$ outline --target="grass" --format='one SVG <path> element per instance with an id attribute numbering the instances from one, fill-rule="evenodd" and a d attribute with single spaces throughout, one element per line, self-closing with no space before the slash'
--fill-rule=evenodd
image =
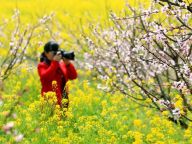
<path id="1" fill-rule="evenodd" d="M 3 88 L 0 92 L 0 97 L 4 103 L 0 107 L 0 143 L 16 143 L 16 137 L 21 133 L 24 137 L 20 143 L 34 143 L 41 144 L 54 143 L 58 144 L 69 143 L 80 143 L 84 144 L 89 143 L 114 143 L 123 144 L 127 143 L 142 144 L 150 144 L 154 143 L 159 144 L 172 144 L 176 143 L 181 144 L 192 143 L 191 133 L 190 129 L 185 130 L 167 120 L 165 116 L 151 109 L 141 107 L 117 92 L 112 94 L 103 92 L 97 88 L 98 83 L 103 83 L 93 77 L 90 71 L 78 70 L 79 75 L 78 79 L 69 83 L 70 87 L 70 106 L 69 111 L 65 112 L 58 109 L 58 107 L 54 107 L 54 98 L 46 101 L 41 98 L 40 93 L 41 87 L 36 67 L 37 61 L 34 63 L 25 63 L 3 83 Z M 21 19 L 24 24 L 33 23 L 36 18 L 52 11 L 56 11 L 56 18 L 60 23 L 76 32 L 77 35 L 80 34 L 80 21 L 86 27 L 88 23 L 100 23 L 105 25 L 108 20 L 108 10 L 111 9 L 119 14 L 125 6 L 125 0 L 80 0 L 66 1 L 57 0 L 53 1 L 35 0 L 1 0 L 0 8 L 1 12 L 0 17 L 3 19 L 10 18 L 13 13 L 13 8 L 19 8 L 21 12 Z M 14 125 L 9 134 L 4 133 L 2 127 L 13 120 Z M 62 35 L 68 35 L 68 31 L 63 28 Z M 131 1 L 131 5 L 136 5 L 138 1 Z M 41 53 L 42 47 L 36 49 Z M 49 93 L 48 98 L 55 95 Z M 149 2 L 144 1 L 147 6 Z M 12 28 L 8 26 L 8 31 Z M 2 50 L 6 53 L 6 48 Z M 67 118 L 62 116 L 66 114 Z"/>

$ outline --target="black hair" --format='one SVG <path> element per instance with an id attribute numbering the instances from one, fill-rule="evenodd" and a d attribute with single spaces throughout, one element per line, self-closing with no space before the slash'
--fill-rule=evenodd
<path id="1" fill-rule="evenodd" d="M 44 52 L 41 53 L 40 58 L 40 62 L 47 62 L 45 63 L 50 64 L 50 60 L 47 60 L 49 59 L 45 56 L 45 52 L 56 51 L 58 51 L 59 47 L 59 44 L 57 42 L 53 41 L 51 41 L 47 42 L 44 46 Z"/>
<path id="2" fill-rule="evenodd" d="M 59 47 L 59 44 L 57 42 L 53 41 L 51 41 L 47 42 L 44 46 L 44 52 L 54 51 L 58 51 Z"/>

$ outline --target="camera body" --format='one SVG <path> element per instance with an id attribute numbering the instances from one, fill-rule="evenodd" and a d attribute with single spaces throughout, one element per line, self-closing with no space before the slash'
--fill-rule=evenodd
<path id="1" fill-rule="evenodd" d="M 73 51 L 71 52 L 67 52 L 63 50 L 57 50 L 59 51 L 54 51 L 54 55 L 59 54 L 61 54 L 62 58 L 65 58 L 70 60 L 74 60 L 75 59 L 75 55 Z"/>

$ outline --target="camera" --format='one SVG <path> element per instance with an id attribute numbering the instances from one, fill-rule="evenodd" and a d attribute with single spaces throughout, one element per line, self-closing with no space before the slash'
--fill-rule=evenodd
<path id="1" fill-rule="evenodd" d="M 57 50 L 59 51 L 54 51 L 54 55 L 59 54 L 61 54 L 62 58 L 65 58 L 70 60 L 74 60 L 75 59 L 75 55 L 73 51 L 71 52 L 67 52 L 63 50 Z"/>

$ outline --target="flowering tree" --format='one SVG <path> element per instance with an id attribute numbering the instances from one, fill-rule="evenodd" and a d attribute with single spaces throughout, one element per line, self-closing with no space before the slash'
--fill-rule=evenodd
<path id="1" fill-rule="evenodd" d="M 1 65 L 0 72 L 0 81 L 3 80 L 5 80 L 13 71 L 15 69 L 21 64 L 26 57 L 26 52 L 28 47 L 35 44 L 33 44 L 31 43 L 32 39 L 36 38 L 37 37 L 43 33 L 47 32 L 49 30 L 45 30 L 45 27 L 48 22 L 51 21 L 52 17 L 53 17 L 53 13 L 49 15 L 47 15 L 39 19 L 39 21 L 35 24 L 29 24 L 25 25 L 21 22 L 19 10 L 15 10 L 15 12 L 13 16 L 12 15 L 12 20 L 8 21 L 4 21 L 4 22 L 0 28 L 0 35 L 1 35 L 8 39 L 0 41 L 1 48 L 2 47 L 6 47 L 6 43 L 8 40 L 9 46 L 9 48 L 5 57 L 1 57 L 0 67 Z M 14 28 L 12 32 L 7 34 L 5 33 L 7 32 L 2 30 L 7 30 L 6 28 L 8 24 L 12 23 L 13 21 Z M 9 37 L 10 35 L 10 39 Z"/>
<path id="2" fill-rule="evenodd" d="M 128 9 L 129 9 L 125 16 L 118 17 L 113 13 L 111 11 L 111 20 L 113 24 L 110 28 L 104 29 L 100 26 L 93 27 L 91 35 L 85 37 L 89 50 L 85 55 L 85 60 L 87 63 L 88 68 L 96 70 L 98 73 L 98 77 L 104 80 L 108 87 L 100 87 L 109 92 L 118 91 L 142 106 L 154 108 L 162 112 L 169 117 L 169 119 L 177 123 L 179 122 L 185 127 L 187 127 L 186 121 L 192 121 L 190 118 L 192 110 L 192 100 L 191 96 L 192 92 L 192 41 L 192 30 L 191 19 L 192 15 L 191 10 L 191 6 L 183 2 L 173 2 L 165 0 L 154 2 L 147 10 L 140 6 L 139 10 L 134 8 L 127 4 Z M 158 2 L 162 5 L 159 7 Z"/>

